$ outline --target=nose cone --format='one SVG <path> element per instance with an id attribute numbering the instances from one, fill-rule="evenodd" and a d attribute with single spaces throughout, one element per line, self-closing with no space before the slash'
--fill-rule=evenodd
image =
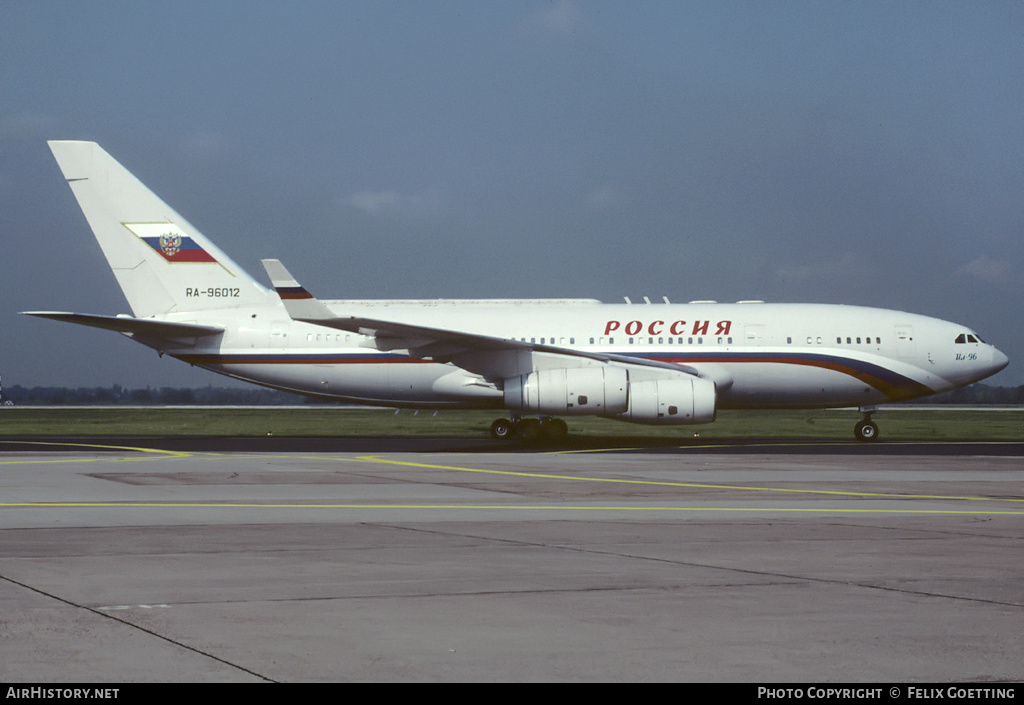
<path id="1" fill-rule="evenodd" d="M 994 347 L 992 349 L 992 355 L 991 372 L 988 374 L 994 374 L 1005 368 L 1009 362 L 1009 358 L 1002 352 Z"/>

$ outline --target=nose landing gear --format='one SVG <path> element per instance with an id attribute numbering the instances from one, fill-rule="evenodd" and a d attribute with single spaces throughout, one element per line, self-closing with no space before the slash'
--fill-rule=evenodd
<path id="1" fill-rule="evenodd" d="M 868 410 L 862 409 L 864 416 L 855 426 L 854 433 L 856 439 L 863 442 L 873 442 L 877 440 L 879 436 L 879 430 L 876 424 L 871 420 L 871 416 L 875 409 Z"/>

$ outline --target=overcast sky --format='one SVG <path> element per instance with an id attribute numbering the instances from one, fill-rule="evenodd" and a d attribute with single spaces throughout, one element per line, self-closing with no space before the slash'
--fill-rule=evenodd
<path id="1" fill-rule="evenodd" d="M 265 280 L 259 259 L 277 257 L 320 298 L 559 297 L 700 299 L 848 303 L 906 310 L 964 323 L 1009 354 L 1012 364 L 991 383 L 1024 385 L 1024 6 L 1017 2 L 607 2 L 574 0 L 494 2 L 71 1 L 3 0 L 0 7 L 0 374 L 6 385 L 220 385 L 227 380 L 164 358 L 115 334 L 15 315 L 25 309 L 116 314 L 129 309 L 44 141 L 48 139 L 94 139 L 258 279 Z"/>

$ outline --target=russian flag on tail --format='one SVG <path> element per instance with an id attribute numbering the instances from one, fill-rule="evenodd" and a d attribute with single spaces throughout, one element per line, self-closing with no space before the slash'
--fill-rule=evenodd
<path id="1" fill-rule="evenodd" d="M 217 263 L 216 259 L 191 237 L 183 233 L 172 223 L 124 223 L 125 227 L 132 231 L 139 238 L 170 263 Z"/>

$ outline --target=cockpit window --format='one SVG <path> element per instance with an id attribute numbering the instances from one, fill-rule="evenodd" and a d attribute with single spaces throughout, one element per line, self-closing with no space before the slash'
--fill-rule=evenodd
<path id="1" fill-rule="evenodd" d="M 984 341 L 979 337 L 973 334 L 960 334 L 955 341 L 956 344 L 974 343 L 984 343 Z"/>

